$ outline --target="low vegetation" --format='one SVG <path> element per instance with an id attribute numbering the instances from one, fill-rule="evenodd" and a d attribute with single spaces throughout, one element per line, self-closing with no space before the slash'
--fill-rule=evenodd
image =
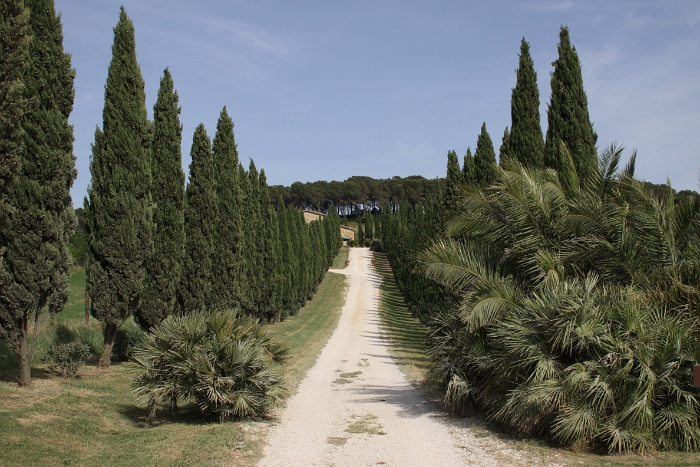
<path id="1" fill-rule="evenodd" d="M 183 404 L 176 413 L 164 412 L 155 420 L 149 420 L 132 389 L 132 374 L 129 363 L 116 362 L 108 369 L 98 369 L 96 365 L 102 342 L 99 324 L 96 319 L 84 324 L 84 270 L 74 270 L 71 276 L 71 293 L 68 305 L 63 312 L 56 315 L 56 327 L 51 327 L 47 316 L 42 319 L 37 336 L 34 341 L 33 369 L 34 379 L 28 388 L 17 387 L 17 366 L 10 353 L 0 372 L 0 436 L 3 440 L 3 447 L 0 451 L 0 464 L 8 466 L 43 465 L 217 465 L 226 464 L 254 466 L 262 454 L 262 441 L 269 424 L 266 420 L 219 423 L 201 419 L 200 409 L 195 403 Z M 270 337 L 287 344 L 290 360 L 282 367 L 285 386 L 293 390 L 314 361 L 338 322 L 346 285 L 345 276 L 328 273 L 312 299 L 292 318 L 266 327 Z M 47 356 L 51 343 L 65 338 L 76 339 L 94 342 L 88 363 L 79 369 L 76 378 L 58 378 L 48 371 Z M 138 328 L 129 319 L 123 327 L 130 330 Z M 31 439 L 32 450 L 25 448 Z"/>

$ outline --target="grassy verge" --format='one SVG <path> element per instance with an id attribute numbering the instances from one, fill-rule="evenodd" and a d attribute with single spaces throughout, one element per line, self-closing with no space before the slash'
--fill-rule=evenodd
<path id="1" fill-rule="evenodd" d="M 345 268 L 346 262 L 348 258 L 349 252 L 349 248 L 345 246 L 340 248 L 338 253 L 334 259 L 331 268 L 334 269 L 341 269 Z"/>
<path id="2" fill-rule="evenodd" d="M 34 365 L 32 369 L 33 383 L 28 389 L 20 389 L 16 383 L 16 371 L 0 374 L 0 437 L 3 441 L 0 451 L 0 466 L 53 465 L 230 465 L 253 466 L 262 455 L 264 436 L 271 425 L 270 421 L 248 421 L 219 424 L 199 421 L 195 408 L 186 407 L 174 415 L 162 414 L 157 422 L 150 423 L 145 420 L 144 410 L 136 406 L 130 386 L 129 364 L 114 364 L 107 370 L 97 369 L 93 364 L 81 368 L 78 379 L 63 379 L 52 376 L 43 365 Z M 343 275 L 329 273 L 311 301 L 294 317 L 269 327 L 270 333 L 290 346 L 292 357 L 284 370 L 289 387 L 294 389 L 314 360 L 336 326 L 343 305 L 346 282 Z M 77 297 L 85 292 L 79 289 L 81 279 L 84 288 L 84 272 L 82 278 L 73 276 L 76 284 L 74 309 L 65 314 L 66 322 L 57 320 L 59 326 L 77 326 L 82 323 L 84 306 Z"/>
<path id="3" fill-rule="evenodd" d="M 424 381 L 430 365 L 430 360 L 427 355 L 428 329 L 416 318 L 412 316 L 405 305 L 404 300 L 394 281 L 391 268 L 385 255 L 381 253 L 373 253 L 376 261 L 376 271 L 381 277 L 379 310 L 383 329 L 391 344 L 390 351 L 392 356 L 399 367 L 409 381 L 426 389 L 427 387 Z"/>
<path id="4" fill-rule="evenodd" d="M 431 362 L 427 356 L 428 330 L 419 320 L 411 316 L 404 303 L 403 298 L 395 285 L 390 266 L 384 254 L 375 253 L 376 271 L 382 278 L 380 289 L 380 314 L 383 329 L 391 345 L 390 351 L 397 364 L 408 380 L 426 390 L 434 397 L 437 393 L 437 389 L 425 385 L 424 380 Z M 653 453 L 645 455 L 602 455 L 590 453 L 577 453 L 567 450 L 550 446 L 544 442 L 538 440 L 513 436 L 490 429 L 486 423 L 480 423 L 472 429 L 477 437 L 482 438 L 492 437 L 507 444 L 509 448 L 533 453 L 541 459 L 549 459 L 558 464 L 609 467 L 648 466 L 700 466 L 700 453 L 667 452 Z"/>

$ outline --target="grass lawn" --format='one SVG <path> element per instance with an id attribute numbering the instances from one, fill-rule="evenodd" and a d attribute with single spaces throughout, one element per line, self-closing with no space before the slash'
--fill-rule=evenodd
<path id="1" fill-rule="evenodd" d="M 154 423 L 146 422 L 144 410 L 136 406 L 130 386 L 129 363 L 114 364 L 108 369 L 96 369 L 96 359 L 80 370 L 78 378 L 64 379 L 48 374 L 45 365 L 32 365 L 32 385 L 26 389 L 18 388 L 15 370 L 0 371 L 0 412 L 0 466 L 103 465 L 123 466 L 144 465 L 230 465 L 253 466 L 262 454 L 264 438 L 273 421 L 268 420 L 216 423 L 198 421 L 196 407 L 186 406 L 173 416 L 162 412 Z M 311 366 L 337 324 L 344 300 L 346 281 L 343 275 L 328 273 L 313 299 L 293 317 L 269 327 L 270 333 L 288 345 L 293 356 L 285 367 L 285 377 L 292 390 Z M 84 271 L 75 271 L 71 279 L 71 298 L 64 312 L 57 315 L 57 325 L 76 329 L 84 324 Z M 89 326 L 100 326 L 94 319 Z M 49 333 L 48 322 L 43 329 Z"/>
<path id="2" fill-rule="evenodd" d="M 427 386 L 424 382 L 430 363 L 427 353 L 428 329 L 409 313 L 394 281 L 389 264 L 384 254 L 374 253 L 377 271 L 382 277 L 379 306 L 383 329 L 391 344 L 390 352 L 407 379 L 432 395 L 436 394 L 436 389 Z M 473 429 L 478 437 L 494 437 L 518 449 L 537 453 L 541 459 L 550 459 L 554 462 L 574 466 L 626 467 L 631 466 L 700 466 L 700 453 L 666 452 L 652 453 L 641 456 L 637 455 L 603 455 L 588 453 L 577 453 L 561 448 L 553 447 L 542 441 L 511 435 L 491 428 L 484 422 L 481 427 Z"/>

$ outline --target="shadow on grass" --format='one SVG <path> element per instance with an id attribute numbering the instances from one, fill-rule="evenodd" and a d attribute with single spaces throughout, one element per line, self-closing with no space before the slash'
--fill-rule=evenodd
<path id="1" fill-rule="evenodd" d="M 393 358 L 400 367 L 411 366 L 418 370 L 407 376 L 414 384 L 426 385 L 425 378 L 430 366 L 430 359 L 427 354 L 429 341 L 429 331 L 419 320 L 412 315 L 406 306 L 405 302 L 395 283 L 392 271 L 386 257 L 383 253 L 370 253 L 374 266 L 369 275 L 369 280 L 377 285 L 380 290 L 380 298 L 378 310 L 370 310 L 369 317 L 383 329 L 380 335 L 370 336 L 373 340 L 389 342 Z"/>

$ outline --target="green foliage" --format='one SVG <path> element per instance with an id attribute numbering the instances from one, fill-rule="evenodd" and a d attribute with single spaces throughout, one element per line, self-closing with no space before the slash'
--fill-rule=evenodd
<path id="1" fill-rule="evenodd" d="M 539 109 L 540 102 L 537 81 L 537 75 L 534 69 L 534 65 L 530 52 L 530 47 L 523 37 L 521 44 L 518 68 L 516 72 L 516 86 L 512 89 L 511 106 L 511 126 L 505 151 L 507 156 L 513 158 L 518 162 L 527 167 L 544 167 L 544 142 Z M 500 163 L 504 164 L 504 156 L 502 152 Z"/>
<path id="2" fill-rule="evenodd" d="M 51 0 L 32 0 L 25 2 L 2 3 L 2 30 L 3 57 L 0 67 L 3 82 L 0 88 L 1 161 L 3 166 L 0 170 L 0 289 L 0 329 L 18 353 L 21 371 L 20 384 L 27 384 L 30 377 L 27 338 L 28 319 L 38 315 L 47 304 L 53 313 L 60 310 L 68 297 L 68 273 L 71 262 L 69 239 L 76 223 L 69 192 L 76 174 L 72 151 L 73 131 L 67 120 L 73 108 L 74 87 L 74 71 L 71 67 L 70 56 L 64 52 L 61 22 Z"/>
<path id="3" fill-rule="evenodd" d="M 146 330 L 174 312 L 176 297 L 176 291 L 180 281 L 184 248 L 184 206 L 185 178 L 181 166 L 181 152 L 182 130 L 179 118 L 178 94 L 175 90 L 171 74 L 166 67 L 162 78 L 154 111 L 151 169 L 154 183 L 151 192 L 153 204 L 153 242 L 149 257 L 146 263 L 144 292 L 141 304 L 135 316 L 136 321 Z"/>
<path id="4" fill-rule="evenodd" d="M 91 355 L 90 349 L 88 345 L 79 341 L 75 341 L 65 344 L 54 344 L 49 351 L 49 370 L 54 373 L 62 377 L 75 377 L 80 368 Z"/>
<path id="5" fill-rule="evenodd" d="M 371 251 L 376 252 L 384 252 L 383 242 L 379 239 L 373 239 L 369 245 L 368 245 Z"/>
<path id="6" fill-rule="evenodd" d="M 113 357 L 120 361 L 125 362 L 131 360 L 136 349 L 147 335 L 142 330 L 132 324 L 126 323 L 118 329 L 115 338 L 113 350 Z"/>
<path id="7" fill-rule="evenodd" d="M 219 421 L 264 416 L 284 395 L 283 377 L 277 365 L 285 358 L 286 349 L 269 338 L 265 329 L 250 318 L 241 318 L 231 311 L 221 311 L 178 317 L 171 316 L 154 328 L 135 351 L 133 387 L 139 402 L 147 407 L 150 418 L 154 418 L 159 408 L 173 410 L 183 403 L 194 402 L 205 417 L 216 417 Z"/>
<path id="8" fill-rule="evenodd" d="M 367 248 L 368 246 L 369 248 L 372 243 L 372 240 L 368 238 L 366 238 L 363 243 L 363 247 Z"/>
<path id="9" fill-rule="evenodd" d="M 447 164 L 447 168 L 444 193 L 443 198 L 444 208 L 446 212 L 453 212 L 457 207 L 459 203 L 459 199 L 461 188 L 464 182 L 464 176 L 460 167 L 456 152 L 453 150 L 448 152 Z"/>
<path id="10" fill-rule="evenodd" d="M 191 152 L 192 161 L 189 168 L 189 181 L 186 192 L 184 224 L 185 232 L 185 253 L 180 286 L 178 292 L 179 309 L 182 314 L 197 313 L 209 308 L 212 300 L 212 261 L 216 220 L 218 215 L 218 206 L 214 183 L 213 165 L 210 140 L 204 127 L 202 123 L 195 129 Z"/>
<path id="11" fill-rule="evenodd" d="M 487 131 L 485 122 L 483 123 L 481 129 L 477 142 L 476 150 L 474 156 L 474 170 L 476 182 L 478 185 L 483 187 L 491 185 L 497 177 L 498 169 L 493 143 Z"/>
<path id="12" fill-rule="evenodd" d="M 234 123 L 224 106 L 220 114 L 213 143 L 213 179 L 216 195 L 218 212 L 217 217 L 211 219 L 214 225 L 212 242 L 213 246 L 211 286 L 212 305 L 217 308 L 225 309 L 240 305 L 242 291 L 248 286 L 242 279 L 242 269 L 244 265 L 245 237 L 244 224 L 245 217 L 243 212 L 246 208 L 243 202 L 244 193 L 241 184 L 241 173 L 239 173 L 239 159 L 234 134 Z"/>
<path id="13" fill-rule="evenodd" d="M 100 364 L 109 365 L 114 337 L 119 324 L 137 311 L 142 297 L 146 262 L 151 250 L 151 166 L 149 146 L 149 125 L 146 112 L 144 84 L 136 58 L 134 26 L 122 7 L 119 21 L 114 30 L 114 41 L 105 90 L 105 102 L 103 114 L 103 128 L 96 130 L 90 166 L 92 176 L 86 208 L 86 231 L 89 247 L 87 267 L 87 288 L 91 298 L 91 314 L 103 323 L 105 346 Z"/>
<path id="14" fill-rule="evenodd" d="M 463 174 L 464 185 L 468 186 L 472 185 L 476 183 L 476 169 L 474 163 L 474 158 L 471 152 L 470 148 L 468 148 L 463 160 L 462 174 Z"/>
<path id="15" fill-rule="evenodd" d="M 611 452 L 639 452 L 658 449 L 697 450 L 700 446 L 700 398 L 691 383 L 691 367 L 699 359 L 700 331 L 694 311 L 700 304 L 700 255 L 694 246 L 700 237 L 700 203 L 693 199 L 677 205 L 672 199 L 659 201 L 630 176 L 634 161 L 622 170 L 618 169 L 622 150 L 611 146 L 601 157 L 599 166 L 583 187 L 566 187 L 554 171 L 514 167 L 503 171 L 494 185 L 468 194 L 460 214 L 447 225 L 450 238 L 438 239 L 420 256 L 424 273 L 459 296 L 455 307 L 445 309 L 432 323 L 433 377 L 447 386 L 446 402 L 459 411 L 482 410 L 493 420 L 517 431 L 547 436 L 566 446 L 603 448 Z"/>
<path id="16" fill-rule="evenodd" d="M 551 79 L 551 98 L 548 107 L 548 126 L 544 151 L 544 161 L 545 165 L 558 171 L 562 170 L 564 163 L 560 149 L 562 142 L 570 153 L 579 180 L 583 184 L 590 176 L 594 176 L 597 163 L 596 141 L 597 137 L 589 116 L 586 94 L 584 90 L 580 62 L 575 48 L 571 45 L 568 28 L 562 26 L 560 33 L 560 41 L 558 45 L 558 59 L 553 63 L 554 69 Z"/>

